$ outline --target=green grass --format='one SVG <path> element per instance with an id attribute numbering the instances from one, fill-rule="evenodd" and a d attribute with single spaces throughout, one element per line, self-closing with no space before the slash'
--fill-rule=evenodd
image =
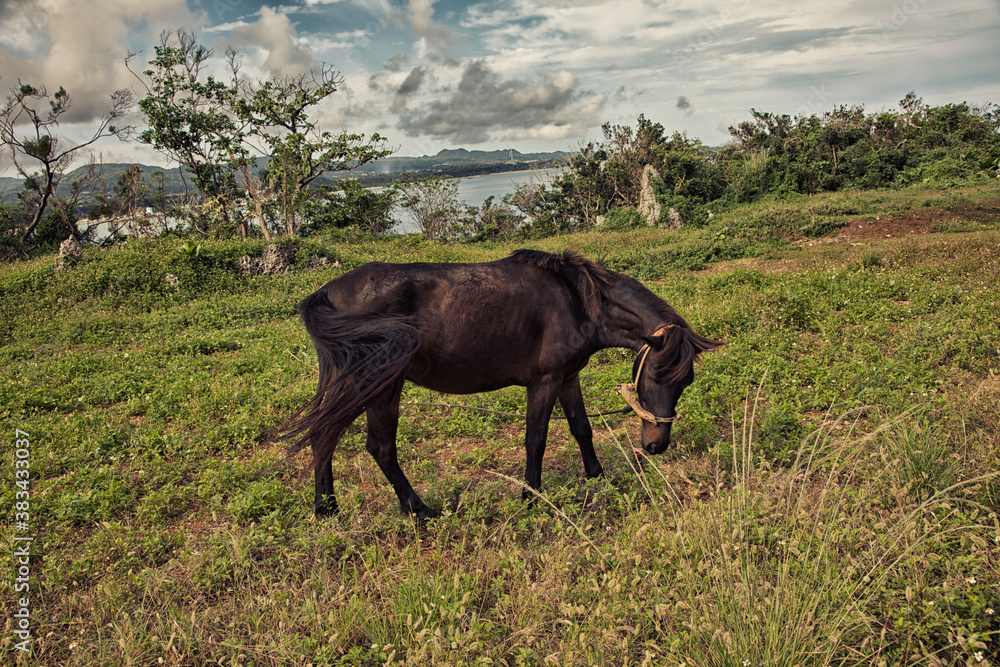
<path id="1" fill-rule="evenodd" d="M 952 225 L 958 209 L 989 219 L 997 191 L 938 192 L 917 188 L 768 202 L 717 213 L 708 227 L 673 233 L 649 228 L 544 239 L 530 245 L 550 251 L 572 246 L 644 280 L 703 333 L 728 343 L 705 357 L 683 398 L 672 452 L 637 463 L 630 453 L 638 429 L 634 418 L 616 416 L 594 422 L 606 479 L 586 480 L 565 422 L 553 422 L 543 475 L 543 500 L 521 502 L 522 424 L 516 418 L 412 403 L 448 402 L 520 413 L 524 408 L 523 389 L 459 398 L 408 386 L 398 440 L 402 465 L 427 503 L 443 510 L 443 518 L 422 527 L 397 514 L 394 494 L 364 449 L 363 420 L 350 429 L 333 461 L 340 515 L 320 522 L 311 517 L 311 478 L 301 476 L 305 461 L 261 443 L 313 392 L 317 361 L 293 309 L 298 300 L 338 272 L 298 269 L 287 276 L 246 278 L 231 270 L 236 257 L 261 250 L 258 242 L 205 242 L 198 257 L 175 252 L 176 242 L 140 242 L 105 251 L 90 250 L 74 269 L 54 274 L 52 256 L 0 267 L 0 417 L 5 439 L 0 503 L 15 509 L 14 429 L 30 434 L 31 657 L 18 652 L 11 613 L 0 638 L 3 664 L 100 665 L 394 665 L 601 665 L 1000 664 L 1000 434 L 1000 233 Z M 346 269 L 371 260 L 481 261 L 505 255 L 516 244 L 438 245 L 411 236 L 375 241 L 345 233 L 299 241 L 306 252 L 338 259 Z M 929 236 L 845 244 L 791 245 L 789 240 L 840 229 L 843 221 L 920 209 L 939 209 L 943 227 Z M 631 353 L 610 349 L 595 356 L 582 379 L 590 410 L 619 408 L 613 385 L 628 378 Z M 15 570 L 6 568 L 0 596 L 5 609 L 16 609 Z M 24 534 L 8 521 L 3 543 Z M 179 276 L 177 292 L 162 280 L 165 272 Z"/>

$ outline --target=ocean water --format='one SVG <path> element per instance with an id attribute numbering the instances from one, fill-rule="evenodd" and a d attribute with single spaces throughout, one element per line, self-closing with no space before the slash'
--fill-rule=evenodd
<path id="1" fill-rule="evenodd" d="M 459 199 L 470 205 L 481 206 L 489 196 L 493 196 L 498 201 L 505 195 L 514 192 L 517 186 L 534 182 L 547 182 L 560 173 L 561 169 L 546 169 L 483 175 L 460 179 L 458 190 Z"/>
<path id="2" fill-rule="evenodd" d="M 554 168 L 552 169 L 519 171 L 484 175 L 460 179 L 457 191 L 458 199 L 471 206 L 480 207 L 491 194 L 497 203 L 506 194 L 513 193 L 518 185 L 536 182 L 547 182 L 560 174 L 563 170 Z M 397 233 L 411 233 L 419 231 L 409 214 L 397 206 L 391 213 L 398 222 L 393 231 Z"/>

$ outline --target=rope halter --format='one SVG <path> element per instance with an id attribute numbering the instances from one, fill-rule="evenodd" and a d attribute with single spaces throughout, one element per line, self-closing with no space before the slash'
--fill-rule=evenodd
<path id="1" fill-rule="evenodd" d="M 619 384 L 618 389 L 621 396 L 636 414 L 644 421 L 655 424 L 671 423 L 679 419 L 679 414 L 672 417 L 658 417 L 643 407 L 639 396 L 638 385 L 651 347 L 646 343 L 639 351 L 639 365 L 632 382 Z M 660 328 L 653 333 L 653 337 L 664 335 L 668 329 L 677 326 L 671 323 Z"/>

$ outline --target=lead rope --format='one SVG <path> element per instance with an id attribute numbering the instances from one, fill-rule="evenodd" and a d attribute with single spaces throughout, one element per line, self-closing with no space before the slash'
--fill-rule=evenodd
<path id="1" fill-rule="evenodd" d="M 402 404 L 402 407 L 411 406 L 440 407 L 458 409 L 463 409 L 476 411 L 503 416 L 525 419 L 526 415 L 518 413 L 513 413 L 495 410 L 481 407 L 458 404 L 435 403 L 425 402 L 411 402 Z M 628 407 L 610 411 L 585 414 L 589 418 L 607 416 L 617 414 L 626 414 L 635 410 L 631 405 Z M 558 420 L 565 420 L 569 418 L 564 415 L 552 415 L 549 419 Z"/>

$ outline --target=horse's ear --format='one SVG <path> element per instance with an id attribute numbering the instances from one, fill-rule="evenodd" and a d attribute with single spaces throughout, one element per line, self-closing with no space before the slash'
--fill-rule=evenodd
<path id="1" fill-rule="evenodd" d="M 656 336 L 651 336 L 643 337 L 644 342 L 654 351 L 658 351 L 662 349 L 664 345 L 665 337 L 664 335 L 660 335 Z"/>
<path id="2" fill-rule="evenodd" d="M 725 342 L 714 340 L 698 335 L 694 343 L 697 350 L 700 353 L 704 352 L 724 346 Z"/>
<path id="3" fill-rule="evenodd" d="M 652 336 L 642 338 L 650 348 L 654 350 L 659 351 L 666 347 L 667 340 L 672 333 L 681 329 L 676 325 L 667 325 L 657 330 Z"/>

